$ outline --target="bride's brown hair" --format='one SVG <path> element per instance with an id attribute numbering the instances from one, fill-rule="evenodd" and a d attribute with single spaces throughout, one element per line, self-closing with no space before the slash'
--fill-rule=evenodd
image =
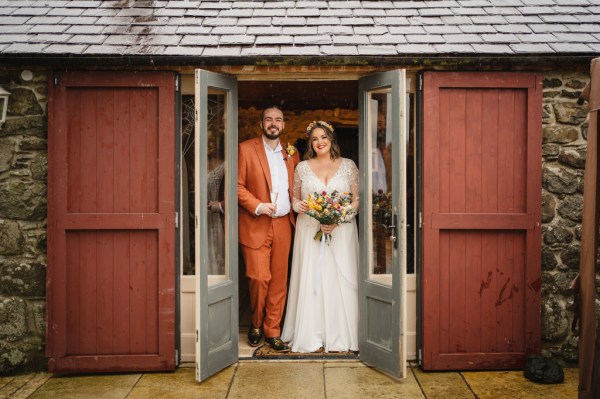
<path id="1" fill-rule="evenodd" d="M 316 128 L 320 128 L 324 130 L 327 136 L 331 143 L 330 151 L 330 155 L 331 159 L 335 159 L 341 156 L 341 150 L 337 142 L 337 138 L 334 130 L 332 126 L 326 122 L 320 121 L 315 121 L 310 124 L 307 133 L 307 139 L 308 143 L 307 150 L 303 158 L 306 160 L 316 157 L 316 154 L 313 148 L 311 138 L 312 134 Z"/>

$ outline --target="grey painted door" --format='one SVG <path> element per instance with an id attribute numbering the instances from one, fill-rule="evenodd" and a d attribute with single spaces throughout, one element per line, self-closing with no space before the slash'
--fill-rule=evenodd
<path id="1" fill-rule="evenodd" d="M 196 308 L 196 376 L 198 381 L 202 381 L 238 360 L 238 277 L 237 263 L 238 259 L 237 204 L 237 82 L 235 78 L 197 69 L 195 76 L 196 116 L 195 143 L 195 222 Z"/>
<path id="2" fill-rule="evenodd" d="M 362 361 L 396 377 L 404 377 L 406 370 L 405 301 L 406 239 L 405 183 L 406 170 L 400 165 L 405 165 L 406 153 L 406 115 L 405 71 L 399 70 L 370 75 L 359 80 L 360 144 L 360 198 L 359 231 L 360 241 L 359 300 L 360 314 L 359 337 L 360 357 Z"/>

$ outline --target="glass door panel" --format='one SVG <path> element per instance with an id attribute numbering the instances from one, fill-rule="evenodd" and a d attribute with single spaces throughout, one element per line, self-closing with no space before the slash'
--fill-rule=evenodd
<path id="1" fill-rule="evenodd" d="M 205 185 L 201 187 L 201 192 L 206 193 L 207 209 L 206 225 L 207 233 L 205 237 L 207 252 L 207 269 L 209 286 L 228 280 L 229 272 L 227 253 L 227 239 L 229 214 L 225 213 L 225 200 L 227 192 L 226 187 L 229 179 L 226 162 L 226 137 L 228 137 L 227 111 L 227 92 L 216 88 L 209 88 L 207 102 L 207 119 L 206 152 L 207 164 Z"/>
<path id="2" fill-rule="evenodd" d="M 406 372 L 406 298 L 405 290 L 406 248 L 405 174 L 406 150 L 406 116 L 405 72 L 400 70 L 369 75 L 359 80 L 360 141 L 359 146 L 361 171 L 360 178 L 360 192 L 361 204 L 359 216 L 360 254 L 359 273 L 359 302 L 360 312 L 359 343 L 361 360 L 393 376 L 404 377 Z"/>
<path id="3" fill-rule="evenodd" d="M 237 247 L 237 82 L 235 78 L 197 69 L 195 77 L 195 186 L 194 204 L 195 214 L 195 235 L 194 239 L 196 282 L 196 378 L 200 382 L 238 360 L 238 320 Z"/>
<path id="4" fill-rule="evenodd" d="M 391 285 L 392 257 L 392 250 L 395 238 L 392 207 L 392 194 L 394 181 L 391 168 L 392 160 L 391 98 L 391 87 L 385 88 L 368 92 L 368 138 L 367 143 L 368 151 L 371 155 L 370 174 L 371 178 L 368 182 L 370 195 L 366 198 L 371 203 L 367 206 L 372 210 L 369 214 L 369 235 L 368 239 L 371 254 L 369 268 L 369 274 L 371 279 L 387 285 Z"/>

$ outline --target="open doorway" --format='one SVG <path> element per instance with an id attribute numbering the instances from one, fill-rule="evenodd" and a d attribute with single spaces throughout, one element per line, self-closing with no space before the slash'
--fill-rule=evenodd
<path id="1" fill-rule="evenodd" d="M 238 81 L 238 137 L 240 142 L 260 134 L 259 120 L 262 109 L 274 105 L 283 109 L 286 122 L 285 134 L 281 137 L 282 142 L 294 144 L 302 153 L 305 149 L 305 128 L 313 120 L 326 120 L 335 128 L 343 157 L 352 159 L 361 169 L 358 150 L 359 135 L 358 80 L 321 80 L 307 81 Z M 193 207 L 194 189 L 194 105 L 193 86 L 187 89 L 184 78 L 182 88 L 182 144 L 182 221 L 181 313 L 181 362 L 193 362 L 195 334 L 194 317 L 194 211 Z M 255 349 L 246 344 L 246 336 L 250 323 L 248 288 L 243 260 L 240 254 L 239 261 L 239 333 L 240 341 L 239 358 L 252 358 Z M 412 284 L 409 276 L 408 287 L 408 326 L 409 342 L 408 359 L 416 358 L 416 346 L 416 279 Z M 410 233 L 415 220 L 408 220 L 409 232 L 407 239 L 408 257 L 407 273 L 414 278 L 414 235 Z M 414 157 L 408 156 L 411 165 L 407 165 L 407 194 L 412 197 L 407 199 L 407 206 L 414 207 L 414 186 L 413 167 Z M 409 126 L 410 138 L 405 145 L 412 146 L 414 142 L 414 94 L 407 94 L 409 114 Z M 412 209 L 407 211 L 408 217 L 415 219 Z M 212 122 L 217 129 L 220 121 L 216 120 Z M 213 115 L 220 115 L 219 111 L 215 109 Z M 414 154 L 413 150 L 408 149 L 407 154 Z M 220 245 L 217 239 L 214 245 Z M 215 101 L 215 108 L 220 105 Z M 385 246 L 380 250 L 386 252 Z"/>

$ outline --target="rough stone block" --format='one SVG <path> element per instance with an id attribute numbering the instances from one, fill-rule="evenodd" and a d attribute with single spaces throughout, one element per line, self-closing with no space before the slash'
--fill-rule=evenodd
<path id="1" fill-rule="evenodd" d="M 19 151 L 45 151 L 47 148 L 47 140 L 42 138 L 30 137 L 22 139 L 19 143 Z"/>
<path id="2" fill-rule="evenodd" d="M 552 106 L 549 104 L 543 104 L 542 109 L 542 118 L 543 124 L 548 124 L 553 123 L 555 122 L 554 118 L 554 114 Z"/>
<path id="3" fill-rule="evenodd" d="M 542 247 L 542 260 L 541 264 L 542 270 L 551 270 L 555 269 L 558 263 L 554 254 L 550 249 L 546 247 Z"/>
<path id="4" fill-rule="evenodd" d="M 47 181 L 47 171 L 48 167 L 47 162 L 47 155 L 44 151 L 44 153 L 39 153 L 34 156 L 30 163 L 30 167 L 32 178 L 36 180 Z"/>
<path id="5" fill-rule="evenodd" d="M 543 98 L 553 98 L 557 97 L 560 93 L 558 90 L 545 90 L 543 93 Z"/>
<path id="6" fill-rule="evenodd" d="M 581 96 L 582 92 L 580 91 L 561 90 L 560 95 L 560 97 L 564 98 L 573 99 L 577 99 Z"/>
<path id="7" fill-rule="evenodd" d="M 558 207 L 558 212 L 560 216 L 564 219 L 571 220 L 578 223 L 582 223 L 583 207 L 583 199 L 581 195 L 574 195 L 565 198 Z"/>
<path id="8" fill-rule="evenodd" d="M 0 172 L 3 172 L 9 170 L 13 161 L 16 146 L 14 141 L 3 137 L 0 141 Z"/>
<path id="9" fill-rule="evenodd" d="M 564 227 L 558 226 L 549 226 L 549 228 L 545 231 L 543 235 L 543 239 L 544 243 L 550 245 L 559 243 L 562 244 L 567 244 L 571 243 L 574 237 L 573 233 L 568 229 Z"/>
<path id="10" fill-rule="evenodd" d="M 586 151 L 586 147 L 580 148 L 561 148 L 558 157 L 558 161 L 563 164 L 574 168 L 581 169 L 585 169 Z"/>
<path id="11" fill-rule="evenodd" d="M 544 78 L 543 81 L 543 85 L 544 89 L 547 88 L 556 88 L 562 86 L 562 81 L 558 78 Z"/>
<path id="12" fill-rule="evenodd" d="M 551 222 L 554 218 L 556 213 L 556 200 L 554 196 L 546 192 L 542 192 L 542 222 L 547 223 Z"/>
<path id="13" fill-rule="evenodd" d="M 45 117 L 39 116 L 32 116 L 34 117 L 12 118 L 8 118 L 0 131 L 0 136 L 21 135 L 43 137 L 47 137 L 47 122 Z"/>
<path id="14" fill-rule="evenodd" d="M 577 192 L 579 187 L 580 179 L 576 173 L 573 173 L 563 168 L 559 168 L 551 166 L 543 166 L 543 177 L 542 186 L 550 192 L 558 194 L 572 194 Z"/>
<path id="15" fill-rule="evenodd" d="M 46 219 L 47 203 L 47 190 L 46 185 L 35 181 L 23 181 L 16 179 L 11 179 L 0 186 L 0 217 L 11 219 L 19 219 L 33 221 L 40 221 Z"/>
<path id="16" fill-rule="evenodd" d="M 584 122 L 586 123 L 582 123 L 580 127 L 581 129 L 582 137 L 586 140 L 587 140 L 587 136 L 589 124 L 588 122 Z"/>
<path id="17" fill-rule="evenodd" d="M 578 337 L 570 336 L 561 347 L 559 353 L 556 354 L 560 355 L 565 361 L 572 363 L 576 363 L 578 360 L 579 351 L 578 348 Z"/>
<path id="18" fill-rule="evenodd" d="M 0 255 L 16 255 L 24 253 L 25 249 L 25 237 L 18 223 L 14 221 L 0 219 Z"/>
<path id="19" fill-rule="evenodd" d="M 46 270 L 45 266 L 36 261 L 28 260 L 18 260 L 11 259 L 0 262 L 0 294 L 7 296 L 45 297 L 46 275 Z"/>
<path id="20" fill-rule="evenodd" d="M 560 147 L 559 145 L 550 143 L 551 144 L 544 144 L 542 147 L 542 154 L 545 161 L 549 161 L 557 159 L 558 155 L 560 151 Z"/>
<path id="21" fill-rule="evenodd" d="M 586 85 L 588 83 L 577 79 L 573 79 L 569 81 L 565 84 L 565 85 L 570 88 L 575 89 L 583 89 Z"/>
<path id="22" fill-rule="evenodd" d="M 561 125 L 555 124 L 557 125 L 550 125 L 544 126 L 542 130 L 543 136 L 543 143 L 569 143 L 577 140 L 579 136 L 579 132 L 576 128 L 572 126 Z"/>
<path id="23" fill-rule="evenodd" d="M 7 116 L 18 116 L 41 115 L 45 112 L 43 110 L 38 102 L 34 92 L 32 90 L 24 88 L 10 88 L 11 96 L 8 103 Z"/>
<path id="24" fill-rule="evenodd" d="M 564 124 L 573 125 L 579 125 L 585 121 L 588 115 L 589 110 L 587 106 L 579 106 L 578 104 L 569 102 L 563 103 L 557 103 L 553 104 L 554 109 L 557 121 Z"/>
<path id="25" fill-rule="evenodd" d="M 40 299 L 38 300 L 28 300 L 28 305 L 29 313 L 28 317 L 31 321 L 31 325 L 33 329 L 31 333 L 36 335 L 42 338 L 45 337 L 46 323 L 46 304 L 45 299 Z"/>
<path id="26" fill-rule="evenodd" d="M 560 258 L 563 264 L 573 270 L 579 270 L 580 260 L 580 248 L 578 244 L 572 244 L 560 253 Z M 569 293 L 569 284 L 564 283 L 566 284 L 562 284 L 563 288 L 563 292 Z M 565 278 L 565 274 L 559 274 L 556 278 Z M 571 281 L 574 277 L 574 276 L 570 278 Z"/>
<path id="27" fill-rule="evenodd" d="M 554 275 L 548 272 L 542 272 L 542 285 L 541 289 L 542 297 L 545 298 L 551 295 L 558 293 L 558 289 L 555 282 Z"/>
<path id="28" fill-rule="evenodd" d="M 564 303 L 563 303 L 556 298 L 548 298 L 550 299 L 543 302 L 541 311 L 542 317 L 542 339 L 550 342 L 562 339 L 567 336 L 569 324 Z"/>
<path id="29" fill-rule="evenodd" d="M 24 300 L 19 298 L 12 298 L 0 297 L 0 338 L 6 339 L 8 341 L 14 341 L 26 335 L 27 335 L 27 327 L 26 316 L 27 308 Z"/>
<path id="30" fill-rule="evenodd" d="M 0 341 L 0 374 L 28 371 L 38 371 L 45 370 L 47 362 L 44 356 L 44 347 L 41 339 L 33 339 L 26 342 L 21 342 L 14 344 Z"/>

